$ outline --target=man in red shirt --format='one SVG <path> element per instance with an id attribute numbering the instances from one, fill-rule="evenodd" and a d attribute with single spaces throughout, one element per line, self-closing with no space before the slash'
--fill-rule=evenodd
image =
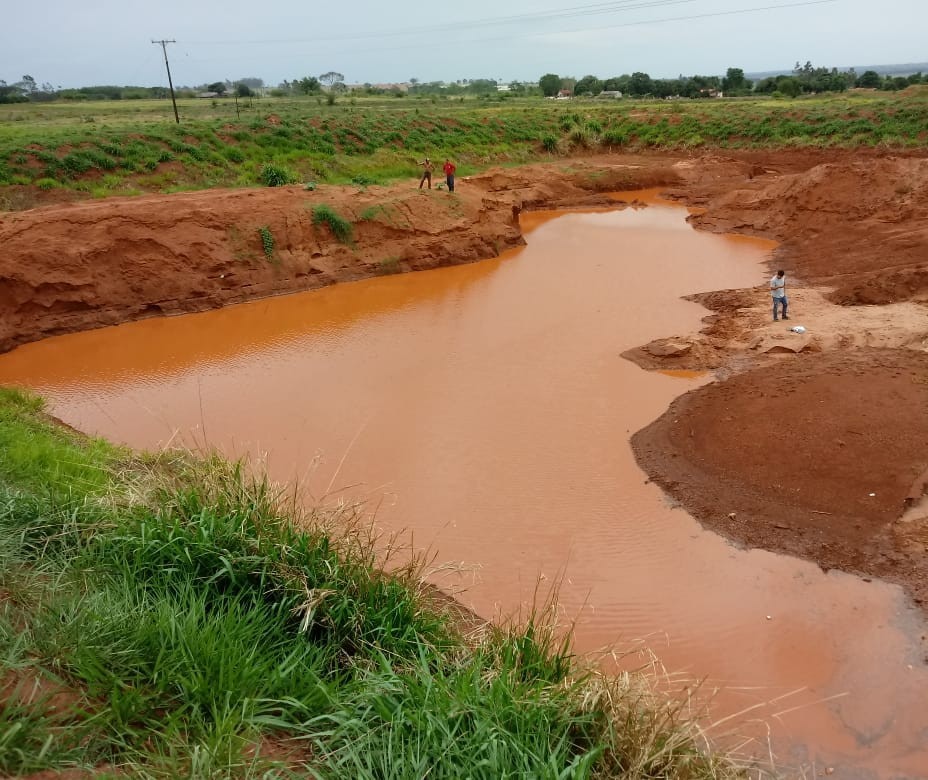
<path id="1" fill-rule="evenodd" d="M 443 168 L 443 170 L 446 176 L 446 182 L 450 192 L 454 192 L 455 176 L 456 167 L 450 160 L 446 158 Z"/>

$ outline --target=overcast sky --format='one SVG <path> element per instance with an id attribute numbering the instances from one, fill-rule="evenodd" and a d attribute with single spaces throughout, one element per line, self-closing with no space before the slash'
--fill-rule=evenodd
<path id="1" fill-rule="evenodd" d="M 750 72 L 788 68 L 798 61 L 830 66 L 928 61 L 928 0 L 598 0 L 468 0 L 459 3 L 440 0 L 345 0 L 323 3 L 318 0 L 265 0 L 246 4 L 213 0 L 36 0 L 4 3 L 0 33 L 0 78 L 13 83 L 24 74 L 63 87 L 97 84 L 157 85 L 166 83 L 160 48 L 151 44 L 151 38 L 176 38 L 168 48 L 175 85 L 190 85 L 249 76 L 262 77 L 268 84 L 332 70 L 343 73 L 348 83 L 471 79 L 536 80 L 544 73 L 609 76 L 640 70 L 660 78 L 681 74 L 722 74 L 730 65 Z"/>

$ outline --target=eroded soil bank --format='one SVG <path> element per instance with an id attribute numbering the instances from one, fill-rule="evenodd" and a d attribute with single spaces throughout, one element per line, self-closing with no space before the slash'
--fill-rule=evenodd
<path id="1" fill-rule="evenodd" d="M 748 233 L 784 242 L 776 260 L 809 281 L 837 284 L 840 302 L 880 302 L 928 297 L 928 264 L 925 253 L 927 160 L 918 157 L 892 158 L 873 152 L 804 150 L 726 155 L 615 155 L 496 170 L 460 181 L 456 193 L 416 190 L 414 182 L 364 189 L 340 187 L 221 190 L 65 204 L 0 215 L 0 352 L 38 338 L 153 316 L 203 310 L 235 302 L 393 272 L 423 269 L 492 257 L 523 241 L 516 214 L 523 209 L 602 204 L 605 192 L 657 186 L 706 212 L 693 218 L 701 229 Z M 340 242 L 326 225 L 313 223 L 313 210 L 324 203 L 353 225 L 352 241 Z M 266 227 L 274 242 L 268 258 L 259 230 Z"/>
<path id="2" fill-rule="evenodd" d="M 310 289 L 372 276 L 457 264 L 498 256 L 503 250 L 524 243 L 517 218 L 522 208 L 605 204 L 605 192 L 680 182 L 670 160 L 657 159 L 648 161 L 578 162 L 495 171 L 460 181 L 456 192 L 417 189 L 414 183 L 364 189 L 331 186 L 309 191 L 300 186 L 272 189 L 222 190 L 77 203 L 0 215 L 0 352 L 39 338 L 153 316 L 198 311 L 255 298 Z M 352 225 L 352 235 L 339 241 L 329 225 L 314 218 L 314 210 L 323 205 Z M 262 241 L 262 229 L 273 244 Z"/>

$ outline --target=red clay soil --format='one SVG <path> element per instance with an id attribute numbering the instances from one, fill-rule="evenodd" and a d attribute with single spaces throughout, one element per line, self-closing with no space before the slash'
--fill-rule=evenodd
<path id="1" fill-rule="evenodd" d="M 715 369 L 722 380 L 680 397 L 662 417 L 632 438 L 639 464 L 661 486 L 707 526 L 741 544 L 805 557 L 824 567 L 876 576 L 901 584 L 928 615 L 928 443 L 928 344 L 916 333 L 904 350 L 849 349 L 777 357 L 726 350 L 726 346 L 757 331 L 756 291 L 729 290 L 692 297 L 715 312 L 705 319 L 703 334 L 677 363 L 688 368 Z M 741 181 L 723 169 L 717 176 L 684 174 L 687 184 L 668 193 L 697 208 L 690 220 L 698 228 L 721 232 L 739 232 L 780 241 L 770 266 L 786 268 L 792 283 L 820 287 L 832 302 L 847 306 L 928 301 L 928 162 L 923 151 L 908 156 L 799 152 L 780 155 L 746 154 L 739 159 L 753 167 Z M 815 334 L 824 343 L 867 343 L 881 335 L 866 333 L 868 317 L 845 318 L 847 332 Z M 640 348 L 625 355 L 646 368 L 668 368 L 670 360 L 651 358 Z"/>
<path id="2" fill-rule="evenodd" d="M 153 316 L 206 309 L 252 298 L 312 288 L 387 272 L 428 268 L 491 257 L 523 241 L 516 217 L 521 209 L 602 204 L 604 192 L 658 186 L 695 208 L 691 221 L 701 229 L 761 236 L 781 241 L 771 264 L 787 269 L 791 282 L 827 286 L 832 302 L 846 304 L 928 301 L 928 156 L 923 150 L 892 156 L 877 150 L 784 150 L 692 155 L 616 155 L 494 171 L 459 182 L 458 193 L 417 191 L 412 183 L 358 191 L 353 188 L 224 190 L 58 205 L 0 216 L 0 352 L 45 336 Z M 842 351 L 777 358 L 744 358 L 738 366 L 723 365 L 725 376 L 765 359 L 768 364 L 684 396 L 661 419 L 633 437 L 637 455 L 648 473 L 706 524 L 740 543 L 801 555 L 826 566 L 873 574 L 905 584 L 924 607 L 928 596 L 928 521 L 901 522 L 902 501 L 928 467 L 928 357 L 914 350 Z M 744 334 L 739 309 L 751 300 L 743 291 L 724 291 L 701 298 L 717 313 L 707 323 L 715 344 L 692 352 L 693 368 L 716 367 L 729 360 L 722 345 Z M 353 242 L 339 243 L 327 227 L 313 224 L 312 208 L 325 202 L 354 224 Z M 266 225 L 275 239 L 272 259 L 265 258 L 258 230 Z"/>
<path id="3" fill-rule="evenodd" d="M 540 166 L 493 172 L 461 181 L 457 192 L 418 190 L 411 184 L 372 188 L 324 187 L 310 193 L 301 187 L 206 191 L 169 195 L 111 199 L 35 209 L 0 215 L 0 351 L 49 335 L 87 329 L 152 316 L 201 310 L 258 297 L 309 289 L 389 272 L 416 270 L 489 258 L 523 242 L 517 218 L 520 208 L 611 203 L 601 192 L 678 183 L 680 179 L 665 160 L 638 166 L 577 162 L 561 166 Z M 353 224 L 353 240 L 342 243 L 325 224 L 314 224 L 313 208 L 324 203 Z M 274 241 L 273 253 L 266 257 L 259 230 L 266 227 Z"/>
<path id="4" fill-rule="evenodd" d="M 642 469 L 705 525 L 742 545 L 783 552 L 812 560 L 823 566 L 880 577 L 904 585 L 923 609 L 928 612 L 928 519 L 904 522 L 899 516 L 922 496 L 928 474 L 928 354 L 911 350 L 857 350 L 785 357 L 720 382 L 706 385 L 677 399 L 659 419 L 633 436 L 632 445 Z"/>
<path id="5" fill-rule="evenodd" d="M 778 265 L 807 283 L 835 288 L 829 299 L 838 304 L 882 304 L 906 300 L 928 300 L 928 157 L 861 157 L 846 154 L 806 169 L 785 174 L 776 155 L 754 168 L 752 177 L 723 192 L 713 181 L 702 181 L 674 194 L 690 203 L 704 206 L 705 212 L 690 218 L 696 227 L 717 232 L 737 232 L 771 238 L 782 242 L 776 256 Z M 785 158 L 793 167 L 803 159 Z"/>
<path id="6" fill-rule="evenodd" d="M 86 201 L 0 215 L 0 352 L 36 338 L 151 316 L 201 310 L 252 298 L 308 289 L 392 271 L 408 271 L 487 258 L 523 241 L 515 215 L 522 209 L 602 204 L 604 192 L 662 185 L 675 197 L 702 208 L 691 220 L 702 229 L 763 235 L 783 242 L 774 261 L 808 282 L 836 284 L 835 301 L 848 303 L 928 298 L 928 159 L 842 151 L 788 150 L 717 155 L 623 155 L 497 170 L 459 182 L 458 193 L 418 191 L 412 183 L 366 189 L 342 187 L 223 190 Z M 312 207 L 325 203 L 354 225 L 354 241 L 340 244 L 327 227 L 312 224 Z M 266 259 L 258 230 L 267 226 L 274 240 L 273 257 Z"/>

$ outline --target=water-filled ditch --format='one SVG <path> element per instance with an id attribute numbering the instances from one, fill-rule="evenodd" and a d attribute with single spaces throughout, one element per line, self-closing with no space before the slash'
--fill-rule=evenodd
<path id="1" fill-rule="evenodd" d="M 564 615 L 575 619 L 578 649 L 642 642 L 673 672 L 724 690 L 713 704 L 716 717 L 745 712 L 716 729 L 763 736 L 768 723 L 783 762 L 837 766 L 835 777 L 928 775 L 928 675 L 918 652 L 919 615 L 907 606 L 899 589 L 768 553 L 735 549 L 668 502 L 635 465 L 628 437 L 663 412 L 674 397 L 708 378 L 649 373 L 620 358 L 622 351 L 654 339 L 695 331 L 705 311 L 682 294 L 762 284 L 770 242 L 694 232 L 685 221 L 686 210 L 641 193 L 649 207 L 608 212 L 522 215 L 529 245 L 494 260 L 420 273 L 379 278 L 182 317 L 152 320 L 45 340 L 0 357 L 0 381 L 33 387 L 49 399 L 52 412 L 83 431 L 145 449 L 177 441 L 215 446 L 231 455 L 264 455 L 275 479 L 298 479 L 318 497 L 366 499 L 384 528 L 410 531 L 416 547 L 432 547 L 437 562 L 462 563 L 456 574 L 435 573 L 437 584 L 465 589 L 459 598 L 485 616 L 513 613 L 531 601 L 538 585 L 559 580 Z"/>

